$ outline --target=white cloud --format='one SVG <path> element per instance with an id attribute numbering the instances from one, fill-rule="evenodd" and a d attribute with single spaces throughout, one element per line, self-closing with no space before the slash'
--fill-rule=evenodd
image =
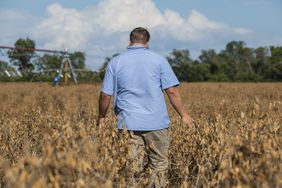
<path id="1" fill-rule="evenodd" d="M 52 4 L 47 7 L 47 16 L 32 24 L 34 24 L 30 30 L 31 36 L 37 43 L 46 48 L 57 49 L 61 49 L 63 45 L 71 50 L 78 50 L 85 51 L 89 57 L 98 57 L 99 61 L 103 57 L 110 56 L 115 53 L 123 50 L 127 44 L 129 31 L 134 28 L 140 26 L 148 28 L 152 35 L 152 40 L 159 43 L 154 46 L 159 50 L 169 51 L 174 48 L 178 48 L 179 43 L 193 44 L 200 43 L 198 44 L 217 42 L 221 39 L 226 40 L 226 38 L 236 36 L 244 36 L 253 32 L 247 28 L 234 28 L 226 24 L 211 20 L 202 13 L 196 10 L 192 10 L 190 14 L 185 18 L 175 11 L 169 9 L 162 11 L 155 5 L 153 0 L 145 0 L 141 1 L 137 0 L 100 0 L 97 5 L 81 10 L 66 8 L 57 3 Z M 88 64 L 96 69 L 98 65 L 92 65 L 93 60 L 88 59 Z M 16 20 L 20 16 L 16 14 L 12 14 Z"/>
<path id="2" fill-rule="evenodd" d="M 184 23 L 184 19 L 182 18 L 180 14 L 174 11 L 168 9 L 164 11 L 164 14 L 166 21 L 167 24 L 173 27 L 177 27 L 182 25 Z"/>
<path id="3" fill-rule="evenodd" d="M 54 3 L 56 4 L 52 4 L 47 8 L 48 18 L 42 20 L 40 24 L 36 26 L 33 30 L 33 35 L 37 38 L 45 41 L 44 47 L 51 48 L 59 48 L 64 45 L 70 48 L 76 49 L 82 46 L 80 45 L 85 45 L 87 38 L 85 36 L 90 34 L 92 30 L 92 27 L 82 13 L 75 9 L 71 9 L 63 8 L 60 4 Z"/>
<path id="4" fill-rule="evenodd" d="M 192 11 L 188 19 L 187 25 L 188 24 L 190 24 L 188 25 L 196 30 L 201 30 L 205 29 L 212 30 L 216 30 L 225 29 L 227 26 L 224 24 L 218 23 L 214 21 L 209 20 L 205 15 L 195 10 L 192 10 Z"/>
<path id="5" fill-rule="evenodd" d="M 231 27 L 226 24 L 214 21 L 209 19 L 202 13 L 196 10 L 192 10 L 187 19 L 182 18 L 178 13 L 170 10 L 165 11 L 166 22 L 161 28 L 161 29 L 157 31 L 163 33 L 159 36 L 163 36 L 183 42 L 200 42 L 205 41 L 205 42 L 217 40 L 223 38 L 234 36 L 242 36 L 247 35 L 253 33 L 250 29 L 246 28 L 241 28 Z"/>
<path id="6" fill-rule="evenodd" d="M 254 32 L 251 30 L 246 28 L 242 28 L 238 27 L 240 28 L 234 28 L 233 31 L 238 34 L 244 34 L 242 35 L 247 34 L 251 34 Z"/>
<path id="7" fill-rule="evenodd" d="M 127 31 L 138 25 L 141 25 L 145 27 L 150 28 L 156 27 L 166 23 L 166 21 L 164 17 L 159 10 L 155 5 L 152 0 L 143 0 L 141 4 L 139 0 L 104 0 L 99 3 L 97 7 L 94 8 L 93 15 L 95 19 L 94 23 L 108 32 L 120 32 Z"/>

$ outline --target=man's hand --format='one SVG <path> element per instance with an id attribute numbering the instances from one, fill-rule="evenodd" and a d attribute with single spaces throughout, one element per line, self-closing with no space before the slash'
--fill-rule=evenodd
<path id="1" fill-rule="evenodd" d="M 98 117 L 96 123 L 97 126 L 100 126 L 101 123 L 104 122 L 107 111 L 110 105 L 111 97 L 111 96 L 102 92 L 100 93 L 99 102 L 99 110 Z"/>
<path id="2" fill-rule="evenodd" d="M 105 118 L 103 117 L 98 117 L 96 121 L 96 126 L 99 127 L 104 121 L 105 123 Z"/>
<path id="3" fill-rule="evenodd" d="M 195 127 L 194 120 L 191 118 L 192 117 L 187 114 L 185 115 L 181 118 L 182 120 L 182 124 L 186 126 L 188 126 L 189 129 L 194 129 Z"/>
<path id="4" fill-rule="evenodd" d="M 165 90 L 165 91 L 167 94 L 172 105 L 177 112 L 181 117 L 182 121 L 182 124 L 188 126 L 189 129 L 194 129 L 195 125 L 194 124 L 194 120 L 188 114 L 184 108 L 181 98 L 181 97 L 177 88 L 178 87 L 172 87 Z"/>

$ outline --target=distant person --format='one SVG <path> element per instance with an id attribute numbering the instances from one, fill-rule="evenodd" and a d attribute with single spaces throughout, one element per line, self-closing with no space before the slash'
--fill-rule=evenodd
<path id="1" fill-rule="evenodd" d="M 148 159 L 148 167 L 151 172 L 150 178 L 150 186 L 155 187 L 165 187 L 167 182 L 166 174 L 168 167 L 168 153 L 169 143 L 168 128 L 170 122 L 164 97 L 163 90 L 167 94 L 172 105 L 181 117 L 183 124 L 189 128 L 193 127 L 193 120 L 188 114 L 184 108 L 177 88 L 179 82 L 169 64 L 165 58 L 149 50 L 149 44 L 150 34 L 145 28 L 139 27 L 132 30 L 130 34 L 130 43 L 125 52 L 115 57 L 109 62 L 103 82 L 99 100 L 99 115 L 97 121 L 98 126 L 105 117 L 110 104 L 111 95 L 114 96 L 114 110 L 118 120 L 118 129 L 124 129 L 128 131 L 130 135 L 131 149 L 132 169 L 137 169 L 135 175 L 141 174 L 143 167 L 143 160 L 145 148 L 149 148 L 146 152 Z"/>
<path id="2" fill-rule="evenodd" d="M 57 75 L 54 77 L 53 82 L 53 86 L 56 86 L 60 84 L 61 80 L 61 76 L 59 72 L 60 71 L 57 71 Z"/>

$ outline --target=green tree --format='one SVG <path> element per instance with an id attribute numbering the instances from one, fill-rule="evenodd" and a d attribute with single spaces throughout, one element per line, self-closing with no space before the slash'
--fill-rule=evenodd
<path id="1" fill-rule="evenodd" d="M 220 55 L 224 60 L 227 65 L 226 67 L 225 65 L 225 73 L 230 79 L 234 81 L 238 79 L 240 79 L 240 74 L 241 76 L 243 71 L 245 75 L 246 74 L 249 74 L 254 75 L 255 73 L 253 69 L 253 61 L 254 63 L 253 51 L 251 48 L 247 48 L 245 42 L 241 41 L 230 41 L 226 46 L 225 50 L 221 51 Z"/>
<path id="2" fill-rule="evenodd" d="M 77 51 L 75 52 L 70 54 L 70 59 L 72 63 L 74 69 L 85 69 L 85 54 L 82 52 Z"/>
<path id="3" fill-rule="evenodd" d="M 2 71 L 11 67 L 9 65 L 7 62 L 0 60 L 0 70 Z"/>
<path id="4" fill-rule="evenodd" d="M 189 64 L 190 65 L 187 72 L 187 76 L 186 80 L 189 81 L 201 82 L 202 81 L 207 81 L 209 80 L 211 76 L 210 69 L 210 64 L 206 63 L 202 63 L 196 60 L 194 62 Z"/>
<path id="5" fill-rule="evenodd" d="M 63 55 L 57 54 L 45 54 L 37 60 L 36 63 L 37 67 L 44 70 L 51 70 L 49 69 L 55 70 L 60 68 L 63 57 Z M 70 59 L 74 69 L 85 69 L 85 54 L 82 52 L 73 52 L 75 53 L 71 53 L 69 56 Z"/>
<path id="6" fill-rule="evenodd" d="M 20 76 L 14 67 L 10 66 L 11 65 L 7 62 L 0 60 L 0 81 L 14 81 L 22 79 L 20 77 Z"/>
<path id="7" fill-rule="evenodd" d="M 178 50 L 174 49 L 173 51 L 167 59 L 170 64 L 172 67 L 177 77 L 180 81 L 205 81 L 209 80 L 210 76 L 210 64 L 204 62 L 208 60 L 205 55 L 201 57 L 203 61 L 203 62 L 201 61 L 202 62 L 196 60 L 194 61 L 190 58 L 190 54 L 189 50 Z"/>
<path id="8" fill-rule="evenodd" d="M 276 81 L 281 81 L 282 79 L 282 46 L 274 47 L 276 46 L 271 46 L 270 49 L 271 57 L 270 55 L 269 62 L 272 68 L 272 69 L 270 72 L 272 73 L 268 75 L 268 78 L 270 78 Z"/>
<path id="9" fill-rule="evenodd" d="M 108 64 L 111 60 L 113 57 L 114 59 L 114 57 L 119 55 L 119 53 L 115 53 L 117 54 L 112 55 L 112 57 L 106 57 L 104 62 L 99 70 L 99 73 L 98 74 L 100 79 L 103 80 L 104 79 L 104 75 L 105 75 Z"/>
<path id="10" fill-rule="evenodd" d="M 220 70 L 220 65 L 218 59 L 217 52 L 216 54 L 215 50 L 211 49 L 206 51 L 204 50 L 202 51 L 200 56 L 199 57 L 199 58 L 201 62 L 202 63 L 209 64 L 210 66 L 210 72 L 211 74 L 215 74 L 219 72 Z"/>
<path id="11" fill-rule="evenodd" d="M 8 76 L 6 75 L 10 73 L 9 72 L 7 73 L 6 71 L 14 71 L 14 68 L 10 66 L 9 65 L 7 62 L 0 60 L 0 75 L 3 76 Z"/>
<path id="12" fill-rule="evenodd" d="M 22 74 L 25 75 L 30 72 L 34 69 L 34 65 L 32 64 L 31 59 L 34 55 L 35 42 L 32 40 L 28 38 L 24 39 L 21 38 L 17 40 L 14 46 L 15 46 L 15 48 L 14 50 L 10 50 L 8 53 L 10 60 L 16 67 L 17 65 L 19 72 L 20 70 Z"/>
<path id="13" fill-rule="evenodd" d="M 39 60 L 36 62 L 37 67 L 42 70 L 45 71 L 50 70 L 54 70 L 59 69 L 61 64 L 62 58 L 63 57 L 59 55 L 49 54 L 45 54 L 41 57 L 37 59 Z"/>
<path id="14" fill-rule="evenodd" d="M 186 63 L 191 62 L 192 62 L 191 58 L 190 57 L 190 53 L 188 49 L 182 50 L 173 49 L 173 53 L 172 51 L 169 56 L 167 58 L 168 61 L 173 68 L 176 67 L 178 67 Z"/>
<path id="15" fill-rule="evenodd" d="M 190 57 L 190 53 L 188 49 L 182 50 L 173 49 L 173 50 L 167 58 L 168 61 L 177 77 L 180 81 L 190 81 L 191 75 L 190 73 L 192 60 Z"/>
<path id="16" fill-rule="evenodd" d="M 271 67 L 268 63 L 267 61 L 267 57 L 269 50 L 267 47 L 259 47 L 253 50 L 254 61 L 253 65 L 255 73 L 262 78 L 266 77 L 265 76 L 265 73 L 269 71 L 267 70 L 272 68 Z"/>

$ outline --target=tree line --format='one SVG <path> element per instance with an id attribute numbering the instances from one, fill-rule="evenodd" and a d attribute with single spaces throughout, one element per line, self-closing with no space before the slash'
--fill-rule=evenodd
<path id="1" fill-rule="evenodd" d="M 189 49 L 175 49 L 166 57 L 179 80 L 189 82 L 216 81 L 220 82 L 225 81 L 231 82 L 242 81 L 260 82 L 261 81 L 282 81 L 282 46 L 274 46 L 253 48 L 247 47 L 245 41 L 232 41 L 227 43 L 224 49 L 217 53 L 215 49 L 203 50 L 197 59 L 191 59 Z M 26 48 L 35 49 L 35 42 L 28 38 L 24 39 L 20 38 L 15 43 L 16 49 L 8 51 L 9 62 L 0 61 L 0 73 L 2 70 L 2 77 L 0 74 L 0 80 L 10 80 L 3 75 L 3 70 L 11 70 L 14 66 L 23 76 L 19 79 L 28 81 L 32 78 L 35 81 L 50 81 L 56 73 L 53 71 L 60 67 L 62 55 L 45 53 L 40 57 L 36 52 L 23 50 L 20 48 Z M 111 58 L 119 54 L 115 54 L 111 57 L 106 57 L 99 71 L 93 71 L 86 68 L 85 63 L 86 58 L 83 52 L 77 51 L 69 54 L 73 67 L 77 70 L 78 80 L 89 81 L 102 81 L 104 76 L 107 65 Z"/>
<path id="2" fill-rule="evenodd" d="M 166 57 L 177 77 L 180 81 L 189 82 L 215 81 L 222 82 L 244 82 L 249 81 L 253 82 L 268 81 L 282 81 L 282 46 L 276 46 L 252 48 L 247 47 L 244 41 L 232 41 L 227 44 L 225 48 L 218 53 L 213 49 L 202 51 L 198 58 L 193 60 L 190 56 L 190 53 L 188 49 L 178 50 L 180 49 L 175 49 Z M 111 58 L 107 58 L 99 71 L 101 79 L 103 78 L 107 64 Z M 117 55 L 116 53 L 113 57 Z"/>
<path id="3" fill-rule="evenodd" d="M 172 53 L 167 58 L 178 78 L 182 81 L 194 82 L 209 81 L 251 81 L 255 82 L 260 81 L 282 81 L 282 46 L 275 47 L 275 46 L 266 47 L 250 48 L 242 41 L 232 41 L 227 44 L 225 48 L 218 53 L 213 49 L 202 51 L 198 59 L 191 60 L 189 50 L 180 50 L 174 49 Z"/>

